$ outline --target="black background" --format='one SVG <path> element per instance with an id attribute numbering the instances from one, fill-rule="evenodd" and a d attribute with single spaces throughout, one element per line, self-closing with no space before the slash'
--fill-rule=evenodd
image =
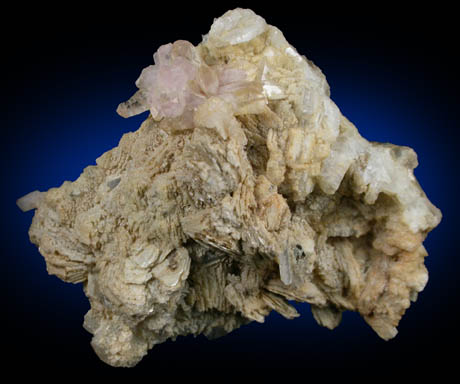
<path id="1" fill-rule="evenodd" d="M 309 4 L 282 2 L 278 6 L 228 2 L 224 4 L 144 4 L 131 2 L 97 7 L 93 5 L 71 4 L 9 10 L 3 15 L 3 46 L 2 161 L 3 167 L 2 194 L 2 327 L 3 365 L 6 370 L 15 367 L 18 374 L 34 374 L 37 379 L 71 378 L 96 374 L 103 378 L 134 379 L 139 373 L 152 380 L 212 379 L 231 378 L 244 381 L 249 373 L 264 381 L 279 375 L 286 381 L 297 375 L 299 380 L 306 381 L 321 377 L 327 381 L 340 378 L 344 381 L 423 377 L 435 372 L 437 381 L 445 379 L 454 371 L 458 353 L 457 309 L 458 303 L 456 238 L 458 206 L 456 199 L 458 168 L 456 143 L 458 126 L 458 36 L 454 10 L 441 3 L 407 8 L 389 3 L 373 3 L 366 7 L 335 7 L 332 3 L 319 8 Z M 332 99 L 367 139 L 412 146 L 418 152 L 420 165 L 416 175 L 431 201 L 443 210 L 444 218 L 439 227 L 429 235 L 425 245 L 430 255 L 426 262 L 430 272 L 430 282 L 400 323 L 398 337 L 388 342 L 381 341 L 356 313 L 346 313 L 341 325 L 333 332 L 315 325 L 307 305 L 297 307 L 303 317 L 290 321 L 271 314 L 264 324 L 251 324 L 221 339 L 209 341 L 202 337 L 185 337 L 156 346 L 135 369 L 113 369 L 99 361 L 89 345 L 91 337 L 82 327 L 83 316 L 89 308 L 80 286 L 72 286 L 47 275 L 44 262 L 26 235 L 33 213 L 22 214 L 14 205 L 15 199 L 35 189 L 44 190 L 75 178 L 102 153 L 116 145 L 122 134 L 136 129 L 145 116 L 124 120 L 115 114 L 116 104 L 127 99 L 135 90 L 134 82 L 143 67 L 151 64 L 153 52 L 162 44 L 183 38 L 197 45 L 216 17 L 237 6 L 249 7 L 283 31 L 288 41 L 323 70 L 331 86 Z"/>

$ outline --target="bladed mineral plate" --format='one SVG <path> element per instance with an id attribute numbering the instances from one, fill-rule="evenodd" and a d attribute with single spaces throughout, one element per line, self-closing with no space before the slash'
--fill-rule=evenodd
<path id="1" fill-rule="evenodd" d="M 202 333 L 209 337 L 221 336 L 253 320 L 261 323 L 273 309 L 289 319 L 299 315 L 289 301 L 309 302 L 316 322 L 331 329 L 339 324 L 343 310 L 358 311 L 379 336 L 388 340 L 396 335 L 398 322 L 428 281 L 423 239 L 441 221 L 441 212 L 429 202 L 412 173 L 418 160 L 412 148 L 369 142 L 360 135 L 354 125 L 344 117 L 329 96 L 329 86 L 322 72 L 286 41 L 281 31 L 248 9 L 235 9 L 214 20 L 210 30 L 197 47 L 183 40 L 161 46 L 154 55 L 154 64 L 144 69 L 135 83 L 139 90 L 117 110 L 124 118 L 148 111 L 148 117 L 137 131 L 123 135 L 119 145 L 97 159 L 97 165 L 87 167 L 78 179 L 46 192 L 35 191 L 18 200 L 21 210 L 36 209 L 29 235 L 45 258 L 49 272 L 70 283 L 81 283 L 92 307 L 84 319 L 84 327 L 93 334 L 92 345 L 99 358 L 113 366 L 135 366 L 152 346 L 181 335 Z"/>

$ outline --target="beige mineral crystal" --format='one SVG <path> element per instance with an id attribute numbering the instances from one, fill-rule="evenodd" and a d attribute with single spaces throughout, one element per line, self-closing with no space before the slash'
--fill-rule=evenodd
<path id="1" fill-rule="evenodd" d="M 36 209 L 29 235 L 46 260 L 48 272 L 70 283 L 81 283 L 92 307 L 84 319 L 84 327 L 93 334 L 92 345 L 99 358 L 113 366 L 135 366 L 152 346 L 181 335 L 202 333 L 211 338 L 221 336 L 253 320 L 261 323 L 273 309 L 290 320 L 299 314 L 289 301 L 308 302 L 317 323 L 331 329 L 339 325 L 343 310 L 358 311 L 382 339 L 393 338 L 402 315 L 428 281 L 424 260 L 427 254 L 422 243 L 428 232 L 439 224 L 442 213 L 430 203 L 412 173 L 418 160 L 412 148 L 369 142 L 361 137 L 354 125 L 344 117 L 329 96 L 329 88 L 323 73 L 287 42 L 280 31 L 250 10 L 237 8 L 216 19 L 198 47 L 184 41 L 163 45 L 154 56 L 155 65 L 145 68 L 136 83 L 140 91 L 117 109 L 125 118 L 149 110 L 149 116 L 136 132 L 124 134 L 118 146 L 99 157 L 96 166 L 88 166 L 77 180 L 45 192 L 33 192 L 17 201 L 22 210 Z"/>

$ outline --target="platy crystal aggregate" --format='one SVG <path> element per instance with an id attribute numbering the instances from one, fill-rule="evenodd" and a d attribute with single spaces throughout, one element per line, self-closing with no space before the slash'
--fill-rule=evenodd
<path id="1" fill-rule="evenodd" d="M 343 310 L 358 311 L 379 336 L 388 340 L 396 335 L 398 322 L 428 281 L 423 239 L 441 221 L 441 212 L 429 202 L 412 173 L 418 162 L 415 152 L 407 147 L 369 142 L 360 135 L 354 125 L 344 117 L 329 96 L 329 87 L 322 72 L 286 41 L 281 31 L 250 10 L 237 8 L 214 20 L 210 30 L 197 47 L 184 40 L 161 46 L 154 55 L 154 64 L 144 69 L 136 82 L 139 91 L 118 107 L 118 113 L 126 118 L 149 110 L 149 115 L 138 130 L 124 135 L 118 146 L 98 157 L 96 166 L 88 166 L 77 180 L 43 192 L 34 191 L 17 201 L 22 210 L 36 209 L 29 234 L 46 261 L 48 272 L 70 283 L 81 283 L 91 305 L 83 326 L 94 335 L 91 343 L 99 358 L 112 366 L 135 366 L 153 345 L 184 335 L 202 333 L 211 338 L 221 336 L 249 322 L 262 322 L 273 309 L 290 320 L 299 315 L 289 301 L 308 302 L 318 324 L 332 329 L 339 324 Z"/>

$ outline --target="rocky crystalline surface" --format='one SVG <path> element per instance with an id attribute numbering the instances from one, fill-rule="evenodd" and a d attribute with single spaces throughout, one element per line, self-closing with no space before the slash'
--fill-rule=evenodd
<path id="1" fill-rule="evenodd" d="M 358 311 L 382 339 L 394 338 L 399 320 L 427 283 L 428 275 L 424 263 L 426 252 L 421 241 L 439 222 L 442 214 L 429 201 L 412 174 L 418 160 L 412 148 L 367 142 L 329 98 L 329 87 L 321 71 L 289 45 L 280 31 L 249 10 L 236 9 L 215 20 L 208 34 L 197 48 L 185 40 L 161 46 L 154 56 L 154 64 L 144 69 L 136 83 L 140 90 L 128 101 L 119 105 L 118 112 L 125 118 L 149 110 L 150 114 L 138 131 L 124 135 L 118 146 L 104 154 L 76 180 L 42 193 L 34 191 L 17 202 L 22 209 L 36 209 L 29 234 L 46 260 L 48 271 L 67 282 L 82 283 L 91 305 L 83 326 L 94 335 L 91 345 L 102 360 L 113 366 L 134 366 L 154 345 L 181 335 L 202 333 L 211 338 L 221 336 L 253 320 L 260 322 L 274 309 L 290 320 L 299 315 L 289 301 L 309 302 L 316 322 L 331 329 L 339 324 L 343 310 Z"/>

